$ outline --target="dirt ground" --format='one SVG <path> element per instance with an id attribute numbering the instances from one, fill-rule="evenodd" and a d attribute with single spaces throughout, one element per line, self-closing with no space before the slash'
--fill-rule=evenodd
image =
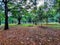
<path id="1" fill-rule="evenodd" d="M 60 30 L 59 29 L 55 29 L 43 27 L 38 26 L 36 27 L 24 27 L 18 26 L 16 27 L 12 27 L 8 30 L 4 30 L 0 31 L 0 45 L 60 45 Z"/>

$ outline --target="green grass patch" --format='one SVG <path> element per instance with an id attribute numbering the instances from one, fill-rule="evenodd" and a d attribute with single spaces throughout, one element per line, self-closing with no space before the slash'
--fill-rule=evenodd
<path id="1" fill-rule="evenodd" d="M 9 27 L 17 26 L 17 24 L 9 24 Z M 3 24 L 1 25 L 0 26 L 0 27 L 4 27 L 4 24 Z"/>
<path id="2" fill-rule="evenodd" d="M 21 25 L 15 24 L 9 24 L 9 27 L 13 27 L 16 26 L 14 27 L 18 26 L 29 27 L 38 26 L 33 24 L 32 24 L 28 23 L 30 24 L 19 24 Z M 60 24 L 42 24 L 43 27 L 44 26 L 52 28 L 60 29 Z M 3 23 L 0 27 L 4 27 L 4 25 Z M 37 25 L 40 26 L 41 24 Z"/>
<path id="3" fill-rule="evenodd" d="M 15 24 L 9 24 L 9 27 L 20 26 L 27 27 L 31 27 L 36 25 L 33 24 L 19 24 L 21 25 Z M 0 25 L 3 27 L 4 25 L 5 24 Z"/>
<path id="4" fill-rule="evenodd" d="M 55 28 L 60 29 L 60 24 L 45 24 L 42 26 L 46 26 L 51 28 Z"/>
<path id="5" fill-rule="evenodd" d="M 36 25 L 32 24 L 22 24 L 19 26 L 28 27 L 32 27 Z"/>
<path id="6" fill-rule="evenodd" d="M 10 27 L 17 26 L 17 24 L 9 24 Z"/>

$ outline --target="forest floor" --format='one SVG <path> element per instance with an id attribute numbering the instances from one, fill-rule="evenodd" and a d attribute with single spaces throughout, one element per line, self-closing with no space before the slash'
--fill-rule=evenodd
<path id="1" fill-rule="evenodd" d="M 17 26 L 15 27 L 10 27 L 10 29 L 8 30 L 0 30 L 0 45 L 60 45 L 60 29 L 56 29 L 45 27 L 38 26 L 28 27 Z"/>

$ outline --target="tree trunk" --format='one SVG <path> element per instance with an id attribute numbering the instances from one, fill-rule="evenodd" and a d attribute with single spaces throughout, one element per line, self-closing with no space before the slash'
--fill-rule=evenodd
<path id="1" fill-rule="evenodd" d="M 1 18 L 0 20 L 0 26 L 1 24 Z"/>
<path id="2" fill-rule="evenodd" d="M 60 24 L 60 19 L 59 22 Z"/>
<path id="3" fill-rule="evenodd" d="M 5 0 L 5 4 L 4 2 L 5 6 L 5 29 L 4 27 L 5 30 L 9 29 L 8 22 L 8 9 L 7 4 L 7 0 Z"/>
<path id="4" fill-rule="evenodd" d="M 18 20 L 18 25 L 21 24 L 21 17 L 19 15 Z"/>
<path id="5" fill-rule="evenodd" d="M 58 19 L 59 21 L 58 22 L 60 23 L 60 16 Z"/>
<path id="6" fill-rule="evenodd" d="M 42 26 L 42 20 L 41 22 L 41 28 Z"/>
<path id="7" fill-rule="evenodd" d="M 31 18 L 30 16 L 28 22 L 31 23 Z"/>
<path id="8" fill-rule="evenodd" d="M 48 18 L 46 18 L 46 26 L 48 23 Z"/>

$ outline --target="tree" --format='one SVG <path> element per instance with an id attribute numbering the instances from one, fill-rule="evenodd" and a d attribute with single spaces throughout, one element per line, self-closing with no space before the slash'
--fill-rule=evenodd
<path id="1" fill-rule="evenodd" d="M 57 11 L 58 12 L 60 13 L 60 0 L 56 0 L 54 7 Z"/>
<path id="2" fill-rule="evenodd" d="M 42 23 L 44 19 L 44 13 L 43 6 L 39 7 L 39 8 L 37 12 L 38 20 L 41 24 L 42 27 Z"/>
<path id="3" fill-rule="evenodd" d="M 54 5 L 47 6 L 50 5 L 46 3 L 48 2 L 45 2 L 44 5 L 44 17 L 47 25 L 48 23 L 49 17 L 50 19 L 54 18 L 54 17 L 56 14 L 56 10 L 54 9 Z M 54 4 L 54 3 L 53 2 L 53 4 Z"/>
<path id="4" fill-rule="evenodd" d="M 22 15 L 24 15 L 24 11 L 23 13 L 24 9 L 19 5 L 15 6 L 15 8 L 12 8 L 11 12 L 13 16 L 14 17 L 18 20 L 18 24 L 21 24 Z"/>
<path id="5" fill-rule="evenodd" d="M 11 12 L 14 17 L 17 18 L 18 22 L 18 24 L 21 24 L 22 15 L 24 15 L 24 11 L 23 13 L 24 9 L 25 6 L 23 5 L 25 5 L 27 0 L 21 0 L 23 1 L 19 1 L 16 5 L 15 3 L 15 6 L 11 8 Z M 11 6 L 11 5 L 10 4 L 10 6 Z M 23 8 L 23 6 L 24 6 L 24 7 Z"/>
<path id="6" fill-rule="evenodd" d="M 33 4 L 35 7 L 34 6 L 35 13 L 36 15 L 37 5 L 37 0 L 34 0 L 33 3 Z M 35 22 L 35 25 L 37 25 L 37 20 L 33 21 Z"/>
<path id="7" fill-rule="evenodd" d="M 59 24 L 60 22 L 60 14 L 58 12 L 57 15 L 54 17 L 57 19 L 55 19 Z"/>
<path id="8" fill-rule="evenodd" d="M 57 18 L 59 23 L 60 23 L 60 16 L 57 15 L 58 13 L 60 15 L 60 0 L 56 0 L 55 5 L 53 6 L 56 11 L 56 17 L 57 16 L 59 17 Z"/>
<path id="9" fill-rule="evenodd" d="M 32 10 L 28 12 L 32 12 L 34 16 L 35 13 L 36 16 L 34 18 L 38 15 L 36 15 L 37 13 L 36 14 L 37 8 L 37 0 L 30 0 L 29 5 L 30 3 L 32 4 L 28 6 L 29 8 L 28 9 Z M 36 24 L 37 24 L 37 21 L 35 20 L 32 21 Z M 32 19 L 30 18 L 29 16 L 30 20 Z"/>
<path id="10" fill-rule="evenodd" d="M 2 0 L 5 6 L 4 5 L 5 11 L 5 29 L 4 27 L 5 30 L 9 29 L 8 22 L 8 5 L 7 7 L 8 0 Z"/>
<path id="11" fill-rule="evenodd" d="M 4 28 L 6 30 L 9 29 L 9 25 L 8 25 L 8 11 L 10 11 L 11 9 L 9 9 L 8 4 L 10 2 L 12 3 L 13 2 L 14 4 L 16 4 L 22 1 L 17 1 L 17 0 L 2 0 L 3 3 L 4 3 L 5 6 L 4 6 L 4 9 L 5 9 L 5 28 Z M 25 2 L 26 0 L 23 0 Z M 17 19 L 20 20 L 20 19 Z M 20 18 L 20 17 L 19 18 Z M 19 21 L 20 22 L 20 21 Z"/>

